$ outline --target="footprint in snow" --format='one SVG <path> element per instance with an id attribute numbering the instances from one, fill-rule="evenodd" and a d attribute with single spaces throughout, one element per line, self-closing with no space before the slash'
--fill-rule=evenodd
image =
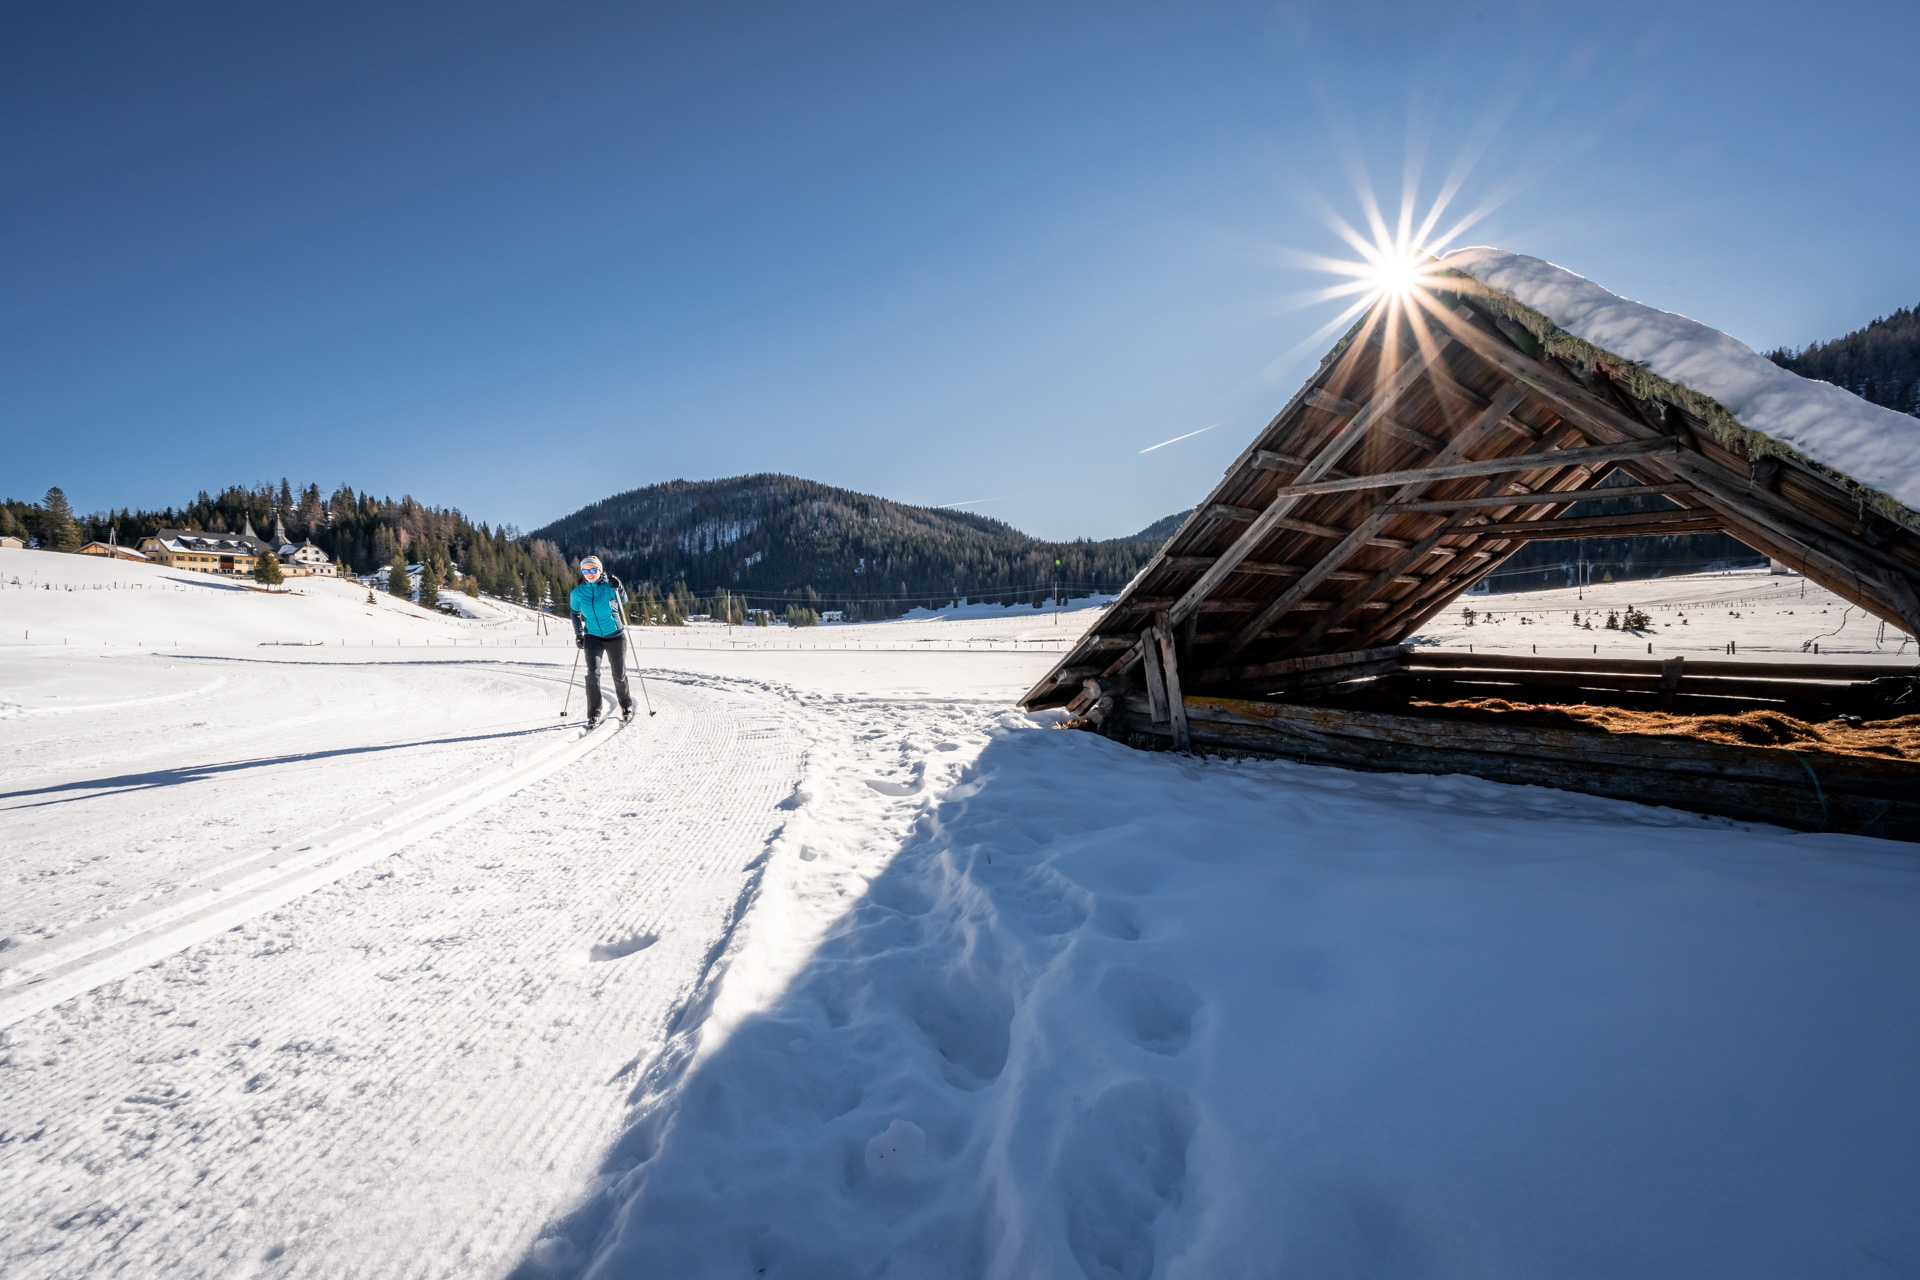
<path id="1" fill-rule="evenodd" d="M 1179 1053 L 1190 1040 L 1194 1016 L 1205 1002 L 1197 991 L 1183 983 L 1135 968 L 1114 968 L 1099 981 L 1099 994 L 1115 1015 L 1123 1033 L 1135 1046 L 1168 1057 Z"/>
<path id="2" fill-rule="evenodd" d="M 1070 1127 L 1061 1151 L 1057 1178 L 1066 1204 L 1068 1244 L 1083 1273 L 1094 1280 L 1145 1280 L 1156 1270 L 1156 1221 L 1166 1209 L 1184 1199 L 1188 1177 L 1187 1155 L 1195 1124 L 1191 1102 L 1181 1090 L 1163 1081 L 1138 1079 L 1111 1085 Z"/>
<path id="3" fill-rule="evenodd" d="M 588 958 L 592 963 L 621 959 L 650 947 L 658 941 L 658 935 L 650 932 L 630 934 L 620 939 L 596 943 L 589 951 Z"/>

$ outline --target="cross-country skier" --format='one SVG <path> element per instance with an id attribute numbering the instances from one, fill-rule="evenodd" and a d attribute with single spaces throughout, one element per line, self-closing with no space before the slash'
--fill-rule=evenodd
<path id="1" fill-rule="evenodd" d="M 596 555 L 583 559 L 580 568 L 583 582 L 570 593 L 570 606 L 577 644 L 587 655 L 586 695 L 587 729 L 597 726 L 601 707 L 599 665 L 603 653 L 609 661 L 623 721 L 630 721 L 634 713 L 624 665 L 625 594 L 605 581 L 603 565 Z"/>

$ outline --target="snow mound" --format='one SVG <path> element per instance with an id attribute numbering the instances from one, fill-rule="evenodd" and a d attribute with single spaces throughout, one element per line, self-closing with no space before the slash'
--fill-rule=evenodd
<path id="1" fill-rule="evenodd" d="M 1538 311 L 1570 334 L 1718 402 L 1742 425 L 1915 510 L 1920 508 L 1920 419 L 1873 404 L 1838 386 L 1802 377 L 1776 365 L 1730 335 L 1680 315 L 1628 300 L 1577 274 L 1543 260 L 1486 246 L 1451 251 L 1440 262 Z"/>
<path id="2" fill-rule="evenodd" d="M 1904 1013 L 1920 993 L 1920 872 L 1905 845 L 1757 828 L 1536 787 L 1144 753 L 996 710 L 928 702 L 816 702 L 806 763 L 742 924 L 632 1084 L 630 1122 L 577 1207 L 531 1248 L 521 1277 L 881 1277 L 1607 1276 L 1698 1272 L 1757 1277 L 1863 1273 L 1857 1254 L 1920 1258 L 1920 1228 L 1909 1211 L 1920 1154 L 1908 1088 L 1920 1024 Z M 923 784 L 902 797 L 868 785 L 882 761 Z"/>

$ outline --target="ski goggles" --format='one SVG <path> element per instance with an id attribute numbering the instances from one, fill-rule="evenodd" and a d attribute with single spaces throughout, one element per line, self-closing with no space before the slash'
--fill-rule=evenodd
<path id="1" fill-rule="evenodd" d="M 586 577 L 591 577 L 598 576 L 602 571 L 600 567 L 596 566 L 583 566 L 581 570 L 582 575 Z"/>

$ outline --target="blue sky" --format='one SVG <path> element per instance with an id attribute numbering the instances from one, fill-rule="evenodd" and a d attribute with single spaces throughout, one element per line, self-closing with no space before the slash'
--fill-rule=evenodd
<path id="1" fill-rule="evenodd" d="M 609 493 L 659 481 L 777 470 L 917 503 L 962 503 L 1045 537 L 1122 535 L 1197 499 L 1321 354 L 1299 345 L 1337 309 L 1298 301 L 1322 283 L 1295 255 L 1342 251 L 1314 201 L 1357 221 L 1356 172 L 1392 204 L 1412 161 L 1427 199 L 1452 169 L 1471 160 L 1453 208 L 1496 207 L 1458 243 L 1491 243 L 1554 260 L 1625 294 L 1714 324 L 1761 348 L 1831 337 L 1920 298 L 1912 121 L 1920 91 L 1920 6 L 1448 3 L 1389 5 L 368 5 L 14 3 L 0 14 L 0 489 L 29 499 L 60 483 L 80 509 L 182 502 L 199 489 L 288 477 L 459 506 L 473 518 L 532 527 Z M 1140 448 L 1217 422 L 1216 429 L 1144 455 Z"/>

